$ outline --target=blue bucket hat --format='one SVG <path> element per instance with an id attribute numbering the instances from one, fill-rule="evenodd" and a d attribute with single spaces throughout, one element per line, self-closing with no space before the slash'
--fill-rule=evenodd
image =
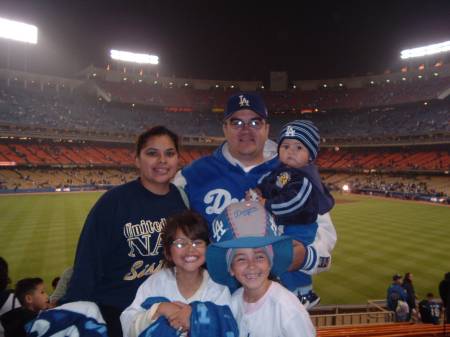
<path id="1" fill-rule="evenodd" d="M 243 92 L 234 95 L 229 98 L 227 104 L 224 114 L 224 120 L 229 118 L 231 115 L 237 111 L 245 109 L 252 110 L 265 120 L 268 118 L 268 112 L 265 103 L 260 95 L 256 93 Z"/>
<path id="2" fill-rule="evenodd" d="M 312 121 L 306 120 L 295 120 L 284 125 L 278 137 L 277 144 L 278 142 L 278 153 L 281 144 L 284 139 L 295 139 L 301 142 L 308 149 L 310 156 L 311 161 L 315 160 L 317 156 L 319 148 L 320 138 L 319 131 Z"/>
<path id="3" fill-rule="evenodd" d="M 219 215 L 213 220 L 212 227 L 211 243 L 208 247 L 206 254 L 207 267 L 211 278 L 216 282 L 228 286 L 233 290 L 239 285 L 236 279 L 230 275 L 227 266 L 227 253 L 230 248 L 257 248 L 272 245 L 273 257 L 271 273 L 278 276 L 286 272 L 292 261 L 293 254 L 292 249 L 292 239 L 287 236 L 279 236 L 276 224 L 270 213 L 261 205 L 253 200 L 231 204 Z"/>

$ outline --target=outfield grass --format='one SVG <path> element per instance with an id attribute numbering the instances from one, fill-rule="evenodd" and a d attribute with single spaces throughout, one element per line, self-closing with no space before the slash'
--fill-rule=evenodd
<path id="1" fill-rule="evenodd" d="M 386 290 L 390 283 L 393 274 L 398 273 L 412 272 L 414 276 L 414 284 L 417 295 L 422 298 L 430 291 L 438 296 L 438 283 L 444 278 L 444 273 L 450 271 L 450 207 L 390 199 L 348 195 L 335 198 L 350 202 L 337 204 L 332 211 L 332 217 L 338 233 L 338 241 L 333 254 L 333 261 L 331 271 L 315 276 L 314 281 L 316 290 L 323 299 L 322 304 L 349 303 L 363 303 L 370 299 L 383 299 L 386 295 Z"/>
<path id="2" fill-rule="evenodd" d="M 396 273 L 413 272 L 416 291 L 420 297 L 431 291 L 437 294 L 437 284 L 443 277 L 444 273 L 450 271 L 450 207 L 441 207 L 435 205 L 350 195 L 345 196 L 337 195 L 337 199 L 344 202 L 336 205 L 332 212 L 332 217 L 338 233 L 338 242 L 334 251 L 331 271 L 314 276 L 314 285 L 324 304 L 333 304 L 364 303 L 369 299 L 384 298 L 386 289 L 391 281 L 391 276 Z M 77 241 L 84 220 L 89 210 L 98 198 L 101 193 L 70 193 L 64 194 L 22 195 L 0 196 L 0 253 L 9 263 L 12 282 L 24 277 L 33 276 L 43 277 L 49 287 L 51 280 L 72 264 Z"/>

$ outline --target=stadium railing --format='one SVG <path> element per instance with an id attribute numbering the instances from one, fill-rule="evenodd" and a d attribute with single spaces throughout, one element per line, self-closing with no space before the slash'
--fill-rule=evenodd
<path id="1" fill-rule="evenodd" d="M 374 324 L 385 324 L 394 322 L 394 312 L 385 309 L 385 300 L 369 300 L 366 305 L 347 305 L 325 306 L 321 306 L 311 312 L 311 320 L 316 327 L 340 326 L 349 325 Z"/>

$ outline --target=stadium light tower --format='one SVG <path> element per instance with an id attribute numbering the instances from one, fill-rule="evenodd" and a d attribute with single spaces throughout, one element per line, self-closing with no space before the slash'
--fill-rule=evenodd
<path id="1" fill-rule="evenodd" d="M 148 64 L 157 65 L 159 62 L 159 57 L 155 55 L 146 54 L 140 53 L 135 53 L 127 51 L 122 51 L 113 49 L 111 50 L 110 51 L 110 56 L 113 60 L 125 62 L 129 62 L 143 65 Z"/>
<path id="2" fill-rule="evenodd" d="M 37 44 L 38 40 L 38 29 L 36 26 L 24 23 L 17 21 L 15 21 L 0 17 L 0 37 L 5 39 L 17 41 L 24 42 L 32 44 Z"/>
<path id="3" fill-rule="evenodd" d="M 130 79 L 134 81 L 142 82 L 144 77 L 144 70 L 154 76 L 159 77 L 154 66 L 159 64 L 159 56 L 142 53 L 135 53 L 135 52 L 112 49 L 110 51 L 110 57 L 118 66 L 123 67 L 123 80 L 125 81 Z M 125 64 L 130 64 L 129 67 L 130 69 L 127 70 L 128 66 Z M 107 70 L 109 70 L 109 66 L 108 64 Z M 127 74 L 131 75 L 130 78 Z"/>
<path id="4" fill-rule="evenodd" d="M 406 49 L 402 51 L 401 51 L 400 55 L 401 59 L 407 59 L 420 57 L 427 56 L 450 51 L 450 41 L 446 41 L 446 42 L 439 43 L 411 49 Z"/>

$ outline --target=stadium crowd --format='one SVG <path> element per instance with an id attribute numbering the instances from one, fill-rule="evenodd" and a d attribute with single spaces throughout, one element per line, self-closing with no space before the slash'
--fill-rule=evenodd
<path id="1" fill-rule="evenodd" d="M 54 88 L 35 89 L 31 88 L 25 89 L 18 83 L 8 86 L 0 84 L 0 123 L 11 125 L 46 127 L 65 130 L 135 134 L 140 132 L 148 126 L 162 124 L 169 125 L 181 135 L 214 136 L 221 136 L 220 115 L 211 111 L 215 105 L 190 108 L 186 111 L 182 111 L 185 101 L 169 102 L 163 101 L 157 104 L 139 104 L 137 100 L 124 103 L 122 99 L 108 103 L 103 99 L 76 90 L 72 93 L 64 91 L 56 92 Z M 396 106 L 379 104 L 373 108 L 371 104 L 355 105 L 340 108 L 336 105 L 302 117 L 312 120 L 321 130 L 323 138 L 363 136 L 367 137 L 393 135 L 415 135 L 432 134 L 450 131 L 448 120 L 449 106 L 447 102 L 434 101 L 425 103 L 417 99 L 413 103 Z M 283 113 L 274 113 L 271 121 L 273 137 L 282 125 L 298 116 L 299 107 L 303 106 L 302 102 L 292 102 L 288 99 L 292 94 L 286 92 L 287 101 L 272 93 L 265 93 L 269 100 L 272 95 L 278 107 L 286 104 L 290 107 Z M 162 92 L 170 92 L 171 97 L 184 97 L 185 88 L 160 88 Z M 215 91 L 208 94 L 215 96 Z M 175 110 L 170 110 L 171 105 Z"/>
<path id="2" fill-rule="evenodd" d="M 440 198 L 444 198 L 447 204 L 449 201 L 447 195 L 444 193 L 428 187 L 426 181 L 415 181 L 412 179 L 409 181 L 402 181 L 397 177 L 398 181 L 387 182 L 381 177 L 375 177 L 371 176 L 364 180 L 357 178 L 350 180 L 349 185 L 349 189 L 354 193 L 379 195 L 389 197 L 395 197 L 412 200 L 425 200 L 426 197 Z"/>
<path id="3" fill-rule="evenodd" d="M 325 110 L 338 109 L 355 109 L 365 107 L 371 107 L 388 106 L 436 99 L 439 93 L 447 89 L 450 84 L 450 77 L 431 77 L 426 79 L 423 77 L 414 79 L 376 83 L 368 82 L 366 87 L 356 88 L 347 88 L 343 86 L 332 87 L 325 84 L 314 90 L 300 90 L 296 88 L 281 92 L 272 92 L 261 89 L 260 92 L 264 98 L 269 110 L 275 112 L 286 112 L 299 109 L 299 107 L 313 109 Z M 190 87 L 188 81 L 178 85 L 170 81 L 167 87 L 163 87 L 161 81 L 154 84 L 126 81 L 120 83 L 104 81 L 97 81 L 98 85 L 110 93 L 112 97 L 119 101 L 129 103 L 138 103 L 177 107 L 186 107 L 196 110 L 210 109 L 214 107 L 224 107 L 228 96 L 239 92 L 239 88 L 235 85 L 225 88 L 218 88 L 213 85 L 209 90 L 201 90 Z"/>

